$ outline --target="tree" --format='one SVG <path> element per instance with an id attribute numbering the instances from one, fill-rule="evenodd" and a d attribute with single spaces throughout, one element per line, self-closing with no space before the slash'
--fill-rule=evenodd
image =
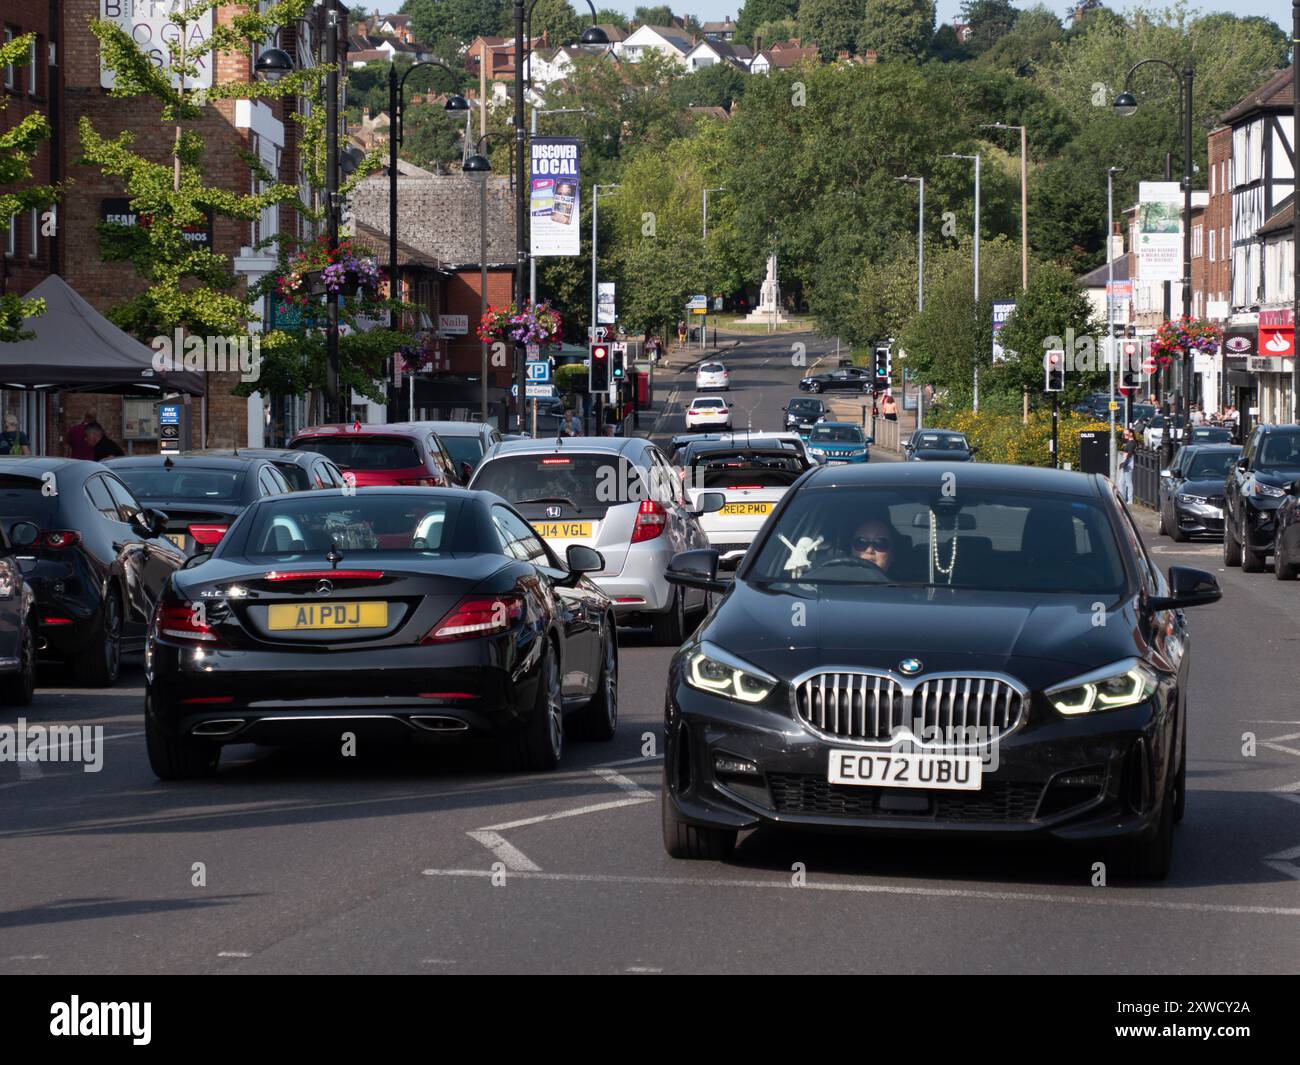
<path id="1" fill-rule="evenodd" d="M 799 0 L 798 22 L 809 42 L 815 42 L 823 59 L 834 59 L 840 50 L 856 51 L 865 8 L 865 0 Z"/>
<path id="2" fill-rule="evenodd" d="M 548 43 L 553 47 L 575 42 L 580 36 L 585 20 L 580 19 L 569 0 L 536 0 L 531 19 L 532 38 L 540 38 L 545 33 Z M 512 38 L 514 33 L 512 7 L 505 4 L 498 29 L 502 35 Z"/>
<path id="3" fill-rule="evenodd" d="M 784 20 L 793 20 L 797 18 L 799 0 L 745 0 L 736 19 L 736 28 L 733 39 L 735 43 L 743 45 L 752 45 L 757 28 L 767 23 Z M 764 36 L 765 43 L 772 43 Z"/>
<path id="4" fill-rule="evenodd" d="M 450 116 L 440 104 L 426 103 L 415 104 L 407 103 L 403 124 L 403 142 L 399 149 L 399 157 L 424 168 L 438 170 L 460 159 L 463 146 L 463 127 Z"/>
<path id="5" fill-rule="evenodd" d="M 794 19 L 787 18 L 765 22 L 754 31 L 754 40 L 763 42 L 764 46 L 777 42 L 790 40 L 799 36 L 799 29 L 798 22 Z"/>
<path id="6" fill-rule="evenodd" d="M 874 49 L 881 61 L 916 60 L 925 54 L 934 36 L 935 6 L 933 0 L 866 0 L 865 11 L 859 33 L 859 50 Z"/>
<path id="7" fill-rule="evenodd" d="M 0 191 L 22 182 L 24 187 L 0 192 L 0 238 L 4 238 L 15 217 L 24 215 L 30 210 L 43 210 L 54 203 L 60 191 L 56 187 L 31 185 L 31 163 L 41 145 L 51 135 L 49 124 L 40 112 L 34 112 L 21 120 L 13 128 L 0 133 Z M 0 343 L 28 339 L 31 333 L 22 329 L 23 319 L 44 313 L 44 300 L 24 300 L 16 294 L 0 292 Z M 0 66 L 25 66 L 34 35 L 28 34 L 0 44 Z M 5 107 L 4 95 L 0 94 L 0 111 Z"/>
<path id="8" fill-rule="evenodd" d="M 750 77 L 726 61 L 703 68 L 674 80 L 668 90 L 670 100 L 674 106 L 681 108 L 696 106 L 720 106 L 730 110 L 733 102 L 742 96 Z"/>
<path id="9" fill-rule="evenodd" d="M 667 27 L 672 26 L 674 17 L 670 6 L 666 5 L 636 7 L 633 22 L 639 25 L 647 25 Z"/>
<path id="10" fill-rule="evenodd" d="M 597 10 L 596 25 L 612 25 L 625 32 L 629 30 L 629 19 L 624 13 L 616 9 L 602 8 Z"/>
<path id="11" fill-rule="evenodd" d="M 1053 47 L 1064 40 L 1065 34 L 1059 18 L 1049 9 L 1040 4 L 1019 13 L 1010 31 L 995 42 L 983 53 L 982 60 L 988 63 L 1011 70 L 1023 77 L 1030 76 L 1038 66 L 1050 57 Z"/>
<path id="12" fill-rule="evenodd" d="M 507 8 L 505 0 L 407 0 L 401 11 L 410 15 L 413 32 L 418 40 L 429 43 L 448 36 L 462 43 L 472 42 L 476 37 L 495 34 Z"/>
<path id="13" fill-rule="evenodd" d="M 1010 32 L 1016 20 L 1018 13 L 1008 0 L 964 0 L 961 8 L 963 21 L 971 28 L 966 44 L 976 54 L 984 52 Z"/>

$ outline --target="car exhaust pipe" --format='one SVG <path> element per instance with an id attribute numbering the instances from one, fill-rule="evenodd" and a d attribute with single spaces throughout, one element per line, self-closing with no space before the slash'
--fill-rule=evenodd
<path id="1" fill-rule="evenodd" d="M 48 639 L 42 636 L 38 636 L 36 639 L 36 649 L 39 651 L 47 650 L 49 646 Z"/>
<path id="2" fill-rule="evenodd" d="M 413 725 L 426 731 L 441 733 L 465 732 L 469 730 L 469 726 L 466 722 L 453 717 L 437 715 L 415 715 L 409 719 Z"/>
<path id="3" fill-rule="evenodd" d="M 194 726 L 191 731 L 191 735 L 208 737 L 229 736 L 242 729 L 246 723 L 243 719 L 220 719 L 202 722 Z"/>

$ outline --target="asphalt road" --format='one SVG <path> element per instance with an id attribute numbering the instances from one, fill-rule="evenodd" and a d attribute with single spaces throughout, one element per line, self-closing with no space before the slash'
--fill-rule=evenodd
<path id="1" fill-rule="evenodd" d="M 658 805 L 663 678 L 670 653 L 635 633 L 623 633 L 620 734 L 611 743 L 570 745 L 561 772 L 533 775 L 507 774 L 483 751 L 313 753 L 229 747 L 216 780 L 164 786 L 149 772 L 141 730 L 142 680 L 136 665 L 107 693 L 59 686 L 69 678 L 46 674 L 27 722 L 103 725 L 107 739 L 99 773 L 73 765 L 0 763 L 0 973 L 385 972 L 900 972 L 1243 973 L 1300 971 L 1300 718 L 1291 674 L 1300 645 L 1300 592 L 1270 576 L 1223 570 L 1218 544 L 1173 545 L 1142 518 L 1159 564 L 1187 563 L 1216 571 L 1226 590 L 1222 603 L 1190 612 L 1193 640 L 1188 804 L 1168 882 L 1093 884 L 1092 852 L 1056 848 L 752 833 L 727 863 L 673 862 L 661 846 Z M 757 399 L 755 423 L 771 424 L 799 371 L 775 362 L 779 345 L 747 344 L 733 361 Z"/>

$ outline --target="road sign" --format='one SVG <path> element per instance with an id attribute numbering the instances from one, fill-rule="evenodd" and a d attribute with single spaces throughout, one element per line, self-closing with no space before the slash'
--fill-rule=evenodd
<path id="1" fill-rule="evenodd" d="M 1115 401 L 1110 401 L 1108 404 L 1108 411 L 1118 411 L 1120 408 L 1120 404 Z"/>
<path id="2" fill-rule="evenodd" d="M 1143 373 L 1148 376 L 1153 375 L 1156 371 L 1156 359 L 1152 356 L 1149 356 L 1143 361 L 1142 366 Z"/>
<path id="3" fill-rule="evenodd" d="M 692 310 L 699 310 L 702 312 L 707 312 L 708 306 L 708 301 L 706 295 L 696 295 L 691 298 L 687 304 L 687 309 Z"/>
<path id="4" fill-rule="evenodd" d="M 530 381 L 526 383 L 526 398 L 531 399 L 553 399 L 555 395 L 554 390 L 552 385 L 548 383 L 535 383 Z"/>
<path id="5" fill-rule="evenodd" d="M 550 384 L 550 360 L 539 360 L 528 361 L 526 365 L 528 383 L 535 383 Z"/>
<path id="6" fill-rule="evenodd" d="M 180 454 L 180 405 L 169 405 L 159 406 L 160 442 L 160 454 Z"/>

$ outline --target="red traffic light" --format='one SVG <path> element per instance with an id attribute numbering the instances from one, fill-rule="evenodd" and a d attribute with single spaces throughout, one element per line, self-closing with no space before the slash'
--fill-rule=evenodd
<path id="1" fill-rule="evenodd" d="M 604 345 L 593 345 L 591 348 L 591 356 L 593 359 L 602 360 L 606 358 L 608 354 L 608 348 Z"/>

